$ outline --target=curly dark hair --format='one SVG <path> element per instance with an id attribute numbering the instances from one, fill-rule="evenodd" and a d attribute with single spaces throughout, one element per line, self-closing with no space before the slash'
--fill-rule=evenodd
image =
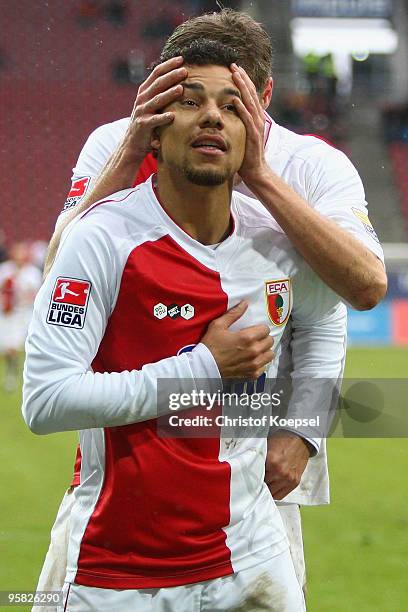
<path id="1" fill-rule="evenodd" d="M 210 64 L 229 67 L 233 62 L 237 63 L 241 54 L 234 48 L 227 46 L 219 41 L 205 38 L 199 40 L 195 40 L 188 42 L 181 46 L 172 45 L 171 49 L 163 50 L 159 61 L 162 62 L 179 55 L 183 56 L 185 64 L 202 66 Z"/>

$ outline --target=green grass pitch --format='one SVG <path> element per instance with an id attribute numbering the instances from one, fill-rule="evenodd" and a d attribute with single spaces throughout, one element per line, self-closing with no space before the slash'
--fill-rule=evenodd
<path id="1" fill-rule="evenodd" d="M 396 439 L 333 439 L 329 441 L 332 504 L 326 507 L 308 508 L 303 511 L 304 533 L 308 574 L 308 608 L 310 612 L 404 612 L 408 610 L 408 524 L 407 501 L 408 440 Z M 20 414 L 20 397 L 18 393 L 7 395 L 0 391 L 0 590 L 33 590 L 48 544 L 49 532 L 65 489 L 70 480 L 77 436 L 71 433 L 39 437 L 29 433 Z M 408 377 L 408 349 L 350 349 L 346 374 L 351 377 Z M 408 403 L 406 396 L 400 401 Z M 18 607 L 25 611 L 30 608 Z"/>

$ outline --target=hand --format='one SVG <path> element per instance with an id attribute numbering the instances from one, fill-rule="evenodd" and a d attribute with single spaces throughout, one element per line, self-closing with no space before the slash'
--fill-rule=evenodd
<path id="1" fill-rule="evenodd" d="M 272 495 L 275 500 L 281 500 L 299 485 L 303 473 L 306 467 L 308 460 L 311 455 L 311 447 L 304 439 L 297 435 L 288 431 L 280 430 L 268 439 L 268 447 L 265 471 L 265 481 L 269 488 Z"/>
<path id="2" fill-rule="evenodd" d="M 125 155 L 131 162 L 140 163 L 148 153 L 152 151 L 151 142 L 152 133 L 155 128 L 172 123 L 175 114 L 171 112 L 160 113 L 161 110 L 182 95 L 183 89 L 181 82 L 187 77 L 187 70 L 181 66 L 184 59 L 180 56 L 166 61 L 156 67 L 145 81 L 140 85 L 131 116 L 129 126 L 124 138 Z"/>
<path id="3" fill-rule="evenodd" d="M 259 99 L 255 86 L 243 68 L 233 64 L 231 66 L 232 77 L 241 94 L 241 99 L 237 97 L 233 100 L 238 113 L 246 128 L 246 148 L 243 163 L 238 173 L 249 188 L 252 182 L 263 172 L 268 169 L 264 155 L 264 131 L 265 119 L 264 110 Z"/>
<path id="4" fill-rule="evenodd" d="M 206 333 L 201 341 L 207 346 L 212 353 L 217 363 L 222 378 L 249 379 L 257 380 L 264 372 L 266 367 L 274 357 L 272 350 L 273 338 L 269 335 L 270 331 L 267 325 L 257 325 L 236 331 L 232 331 L 228 328 L 242 316 L 249 305 L 242 301 L 239 304 L 217 319 L 211 322 Z"/>

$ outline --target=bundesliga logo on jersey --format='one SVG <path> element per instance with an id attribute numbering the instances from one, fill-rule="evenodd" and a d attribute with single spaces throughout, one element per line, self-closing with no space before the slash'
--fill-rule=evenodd
<path id="1" fill-rule="evenodd" d="M 60 278 L 56 280 L 47 316 L 47 324 L 56 325 L 78 329 L 82 329 L 84 325 L 91 288 L 91 283 L 88 281 L 69 278 Z"/>
<path id="2" fill-rule="evenodd" d="M 90 182 L 90 177 L 86 176 L 73 181 L 65 203 L 63 209 L 63 211 L 67 210 L 77 205 L 81 199 L 82 199 L 86 192 Z"/>
<path id="3" fill-rule="evenodd" d="M 292 304 L 291 303 L 291 282 L 289 278 L 277 281 L 269 281 L 265 283 L 265 289 L 267 304 L 269 319 L 276 326 L 281 326 L 286 323 L 290 313 Z"/>

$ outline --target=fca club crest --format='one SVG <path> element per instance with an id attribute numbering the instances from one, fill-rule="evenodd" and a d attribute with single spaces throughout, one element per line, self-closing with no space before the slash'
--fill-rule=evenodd
<path id="1" fill-rule="evenodd" d="M 273 325 L 278 326 L 285 324 L 290 314 L 292 305 L 291 288 L 291 279 L 282 279 L 284 280 L 269 281 L 265 283 L 265 289 L 269 318 Z"/>

